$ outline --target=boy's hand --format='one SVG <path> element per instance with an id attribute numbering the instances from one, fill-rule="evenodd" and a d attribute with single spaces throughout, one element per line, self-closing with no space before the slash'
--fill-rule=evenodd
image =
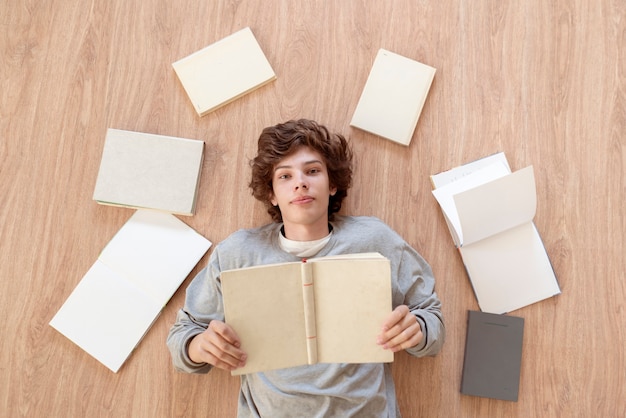
<path id="1" fill-rule="evenodd" d="M 424 337 L 419 323 L 413 314 L 410 313 L 409 308 L 405 305 L 400 305 L 391 313 L 385 321 L 382 328 L 382 333 L 378 336 L 377 343 L 385 348 L 395 352 L 415 346 L 421 342 Z"/>
<path id="2" fill-rule="evenodd" d="M 240 341 L 235 331 L 228 325 L 222 321 L 212 320 L 207 330 L 193 338 L 190 343 L 188 349 L 189 356 L 191 360 L 197 363 L 206 363 L 219 368 L 229 371 L 244 366 L 247 358 L 246 353 L 240 349 Z"/>

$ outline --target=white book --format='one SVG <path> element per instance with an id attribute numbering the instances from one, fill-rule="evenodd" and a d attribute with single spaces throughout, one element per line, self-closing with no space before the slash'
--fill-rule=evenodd
<path id="1" fill-rule="evenodd" d="M 192 104 L 199 116 L 203 116 L 236 99 L 276 79 L 276 75 L 250 28 L 246 27 L 192 54 L 173 63 L 172 65 Z"/>
<path id="2" fill-rule="evenodd" d="M 436 71 L 435 68 L 381 48 L 378 52 L 352 118 L 350 125 L 406 146 L 410 144 L 413 135 Z"/>
<path id="3" fill-rule="evenodd" d="M 114 129 L 108 129 L 93 196 L 94 200 L 101 204 L 134 208 L 153 209 L 186 216 L 194 215 L 204 154 L 204 141 Z"/>
<path id="4" fill-rule="evenodd" d="M 443 184 L 433 190 L 433 194 L 439 203 L 450 230 L 454 242 L 459 250 L 481 310 L 485 312 L 499 314 L 510 312 L 560 293 L 560 289 L 546 250 L 533 221 L 536 211 L 536 193 L 533 167 L 530 166 L 513 173 L 503 161 L 503 153 L 489 158 L 487 164 L 473 162 L 465 166 L 454 169 L 456 173 L 446 172 L 431 176 L 432 184 Z"/>
<path id="5" fill-rule="evenodd" d="M 150 210 L 137 210 L 111 240 L 50 322 L 53 327 L 112 371 L 117 372 L 151 326 L 171 297 L 191 271 L 211 246 L 211 242 L 199 234 L 173 215 Z"/>

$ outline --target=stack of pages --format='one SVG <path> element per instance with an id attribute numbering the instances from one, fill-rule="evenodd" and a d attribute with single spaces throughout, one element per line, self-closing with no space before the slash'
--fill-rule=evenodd
<path id="1" fill-rule="evenodd" d="M 479 304 L 481 311 L 499 314 L 509 312 L 558 294 L 560 289 L 543 243 L 533 222 L 536 210 L 536 195 L 534 175 L 532 165 L 512 174 L 503 152 L 430 177 L 434 188 L 433 193 L 442 210 L 454 242 L 460 252 Z"/>
<path id="2" fill-rule="evenodd" d="M 211 242 L 206 239 L 173 215 L 150 210 L 137 210 L 112 239 L 49 324 L 56 329 L 112 371 L 116 373 L 147 331 L 176 290 L 210 247 Z"/>

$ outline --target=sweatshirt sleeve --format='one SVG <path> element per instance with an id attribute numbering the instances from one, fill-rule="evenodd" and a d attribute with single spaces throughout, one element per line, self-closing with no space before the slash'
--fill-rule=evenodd
<path id="1" fill-rule="evenodd" d="M 416 346 L 406 350 L 409 354 L 419 357 L 435 355 L 440 351 L 445 339 L 445 327 L 441 307 L 441 303 L 435 291 L 435 280 L 430 266 L 417 251 L 405 243 L 401 258 L 397 268 L 397 277 L 400 294 L 394 297 L 394 307 L 401 304 L 406 304 L 419 323 L 424 336 L 423 340 Z"/>
<path id="2" fill-rule="evenodd" d="M 219 277 L 219 249 L 216 248 L 210 258 L 208 266 L 198 273 L 186 290 L 186 298 L 184 307 L 176 313 L 176 321 L 170 330 L 166 342 L 171 354 L 174 367 L 179 371 L 189 373 L 207 373 L 212 367 L 205 363 L 199 364 L 192 361 L 188 354 L 188 345 L 195 336 L 205 331 L 213 319 L 224 321 L 223 305 Z"/>

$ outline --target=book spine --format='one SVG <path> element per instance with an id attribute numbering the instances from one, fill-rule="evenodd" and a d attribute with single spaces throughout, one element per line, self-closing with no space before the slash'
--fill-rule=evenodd
<path id="1" fill-rule="evenodd" d="M 307 350 L 308 356 L 308 364 L 313 364 L 317 363 L 317 343 L 316 330 L 315 311 L 314 288 L 312 265 L 304 260 L 301 264 L 301 274 L 303 290 L 304 313 Z"/>

